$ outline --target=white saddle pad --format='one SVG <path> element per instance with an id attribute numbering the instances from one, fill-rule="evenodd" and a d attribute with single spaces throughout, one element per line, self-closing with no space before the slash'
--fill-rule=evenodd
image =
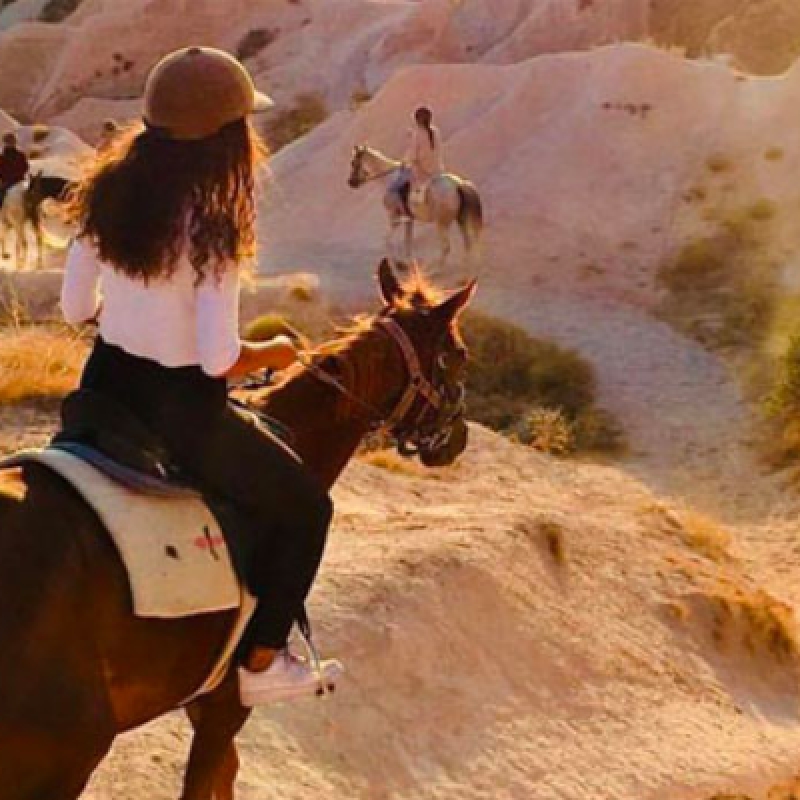
<path id="1" fill-rule="evenodd" d="M 45 465 L 68 481 L 83 497 L 98 516 L 114 541 L 129 576 L 135 614 L 140 617 L 169 619 L 241 608 L 243 595 L 220 526 L 200 496 L 189 494 L 166 498 L 134 492 L 113 481 L 98 470 L 70 453 L 53 448 L 19 454 L 15 461 L 33 461 Z"/>

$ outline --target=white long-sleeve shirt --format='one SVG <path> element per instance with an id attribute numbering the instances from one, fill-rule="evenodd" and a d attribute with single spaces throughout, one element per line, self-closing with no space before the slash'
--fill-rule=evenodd
<path id="1" fill-rule="evenodd" d="M 101 260 L 92 245 L 79 239 L 72 246 L 68 255 L 61 295 L 62 313 L 69 324 L 80 324 L 98 316 L 99 332 L 103 339 L 133 355 L 150 359 L 166 367 L 199 366 L 210 376 L 223 376 L 238 360 L 242 347 L 239 335 L 239 270 L 235 265 L 226 269 L 218 281 L 212 274 L 196 286 L 196 274 L 185 251 L 180 258 L 174 273 L 167 278 L 157 278 L 146 283 L 131 278 Z"/>
<path id="2" fill-rule="evenodd" d="M 404 160 L 411 165 L 414 181 L 424 182 L 445 171 L 440 134 L 438 128 L 433 127 L 434 140 L 432 146 L 430 137 L 426 129 L 416 125 L 409 130 L 407 147 Z"/>

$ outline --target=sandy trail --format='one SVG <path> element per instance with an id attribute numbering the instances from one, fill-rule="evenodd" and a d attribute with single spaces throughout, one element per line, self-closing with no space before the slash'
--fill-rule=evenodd
<path id="1" fill-rule="evenodd" d="M 753 488 L 753 478 L 761 472 L 748 444 L 754 420 L 737 386 L 722 362 L 711 353 L 641 309 L 598 298 L 543 292 L 530 298 L 508 291 L 482 288 L 479 300 L 487 309 L 511 319 L 535 335 L 553 339 L 581 353 L 595 366 L 600 404 L 614 414 L 626 432 L 631 452 L 625 467 L 661 493 L 682 498 L 691 503 L 712 506 L 728 520 L 759 509 L 763 500 Z"/>

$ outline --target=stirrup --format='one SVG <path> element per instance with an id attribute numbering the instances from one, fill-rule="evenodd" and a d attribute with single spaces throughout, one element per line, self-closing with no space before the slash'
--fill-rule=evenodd
<path id="1" fill-rule="evenodd" d="M 313 641 L 313 638 L 310 621 L 304 608 L 298 616 L 297 623 L 297 627 L 307 653 L 309 663 L 317 679 L 318 684 L 317 695 L 321 697 L 331 694 L 335 691 L 333 684 L 329 684 L 325 678 L 322 666 L 322 661 L 318 651 Z"/>

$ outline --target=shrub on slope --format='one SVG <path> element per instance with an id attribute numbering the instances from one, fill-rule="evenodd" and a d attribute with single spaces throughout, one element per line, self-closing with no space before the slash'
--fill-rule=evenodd
<path id="1" fill-rule="evenodd" d="M 555 453 L 575 451 L 615 451 L 621 446 L 621 436 L 609 416 L 595 407 L 595 382 L 592 367 L 577 354 L 553 343 L 535 338 L 516 325 L 473 310 L 463 316 L 462 332 L 470 353 L 471 361 L 468 382 L 468 411 L 471 418 L 496 430 L 513 434 L 523 441 Z"/>

